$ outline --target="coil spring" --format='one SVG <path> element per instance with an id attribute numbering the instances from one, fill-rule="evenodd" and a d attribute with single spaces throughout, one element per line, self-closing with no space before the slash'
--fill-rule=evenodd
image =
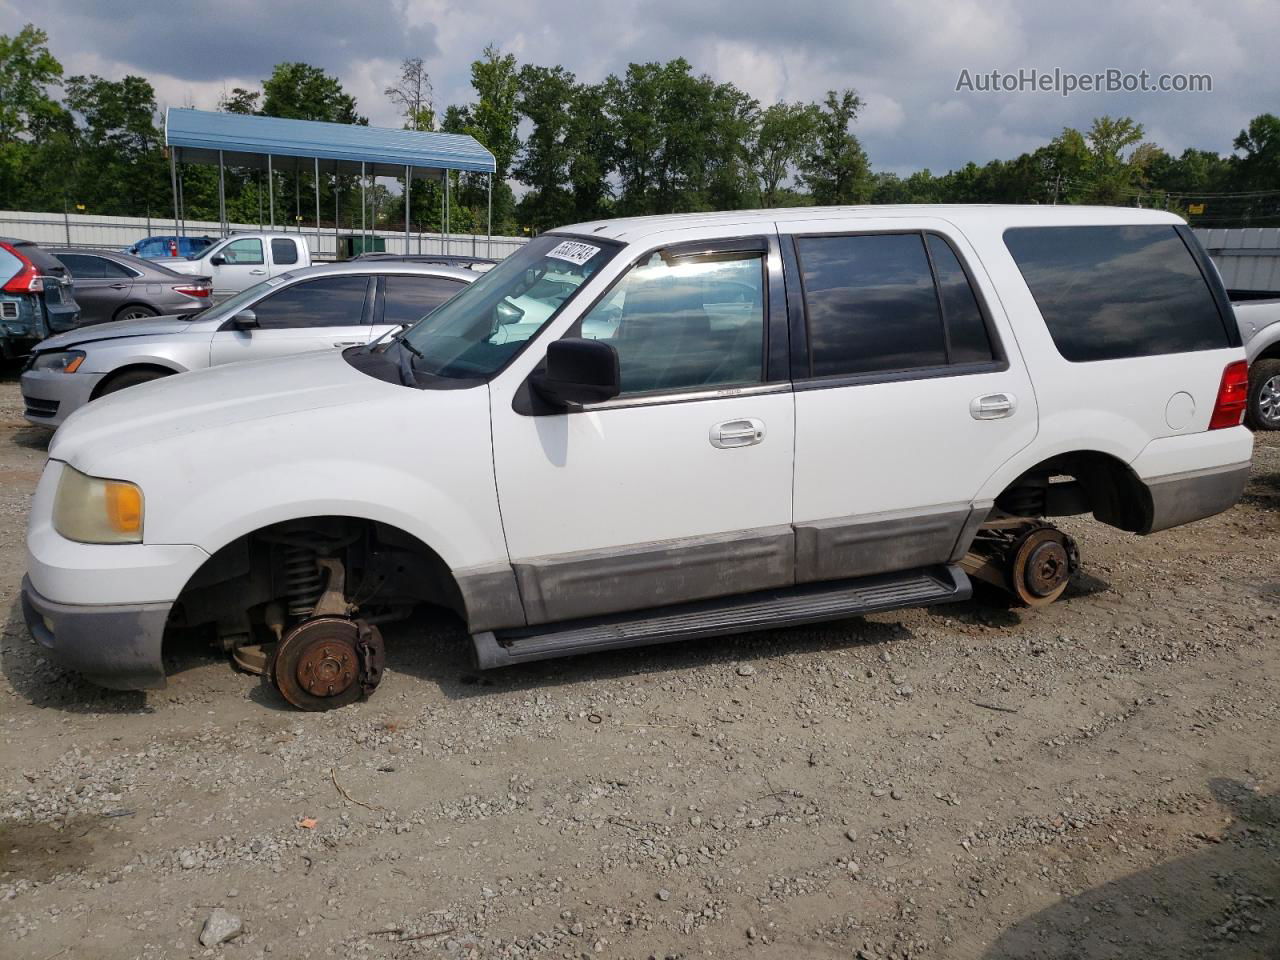
<path id="1" fill-rule="evenodd" d="M 301 545 L 287 545 L 284 549 L 285 589 L 288 599 L 288 612 L 292 617 L 305 618 L 313 611 L 323 591 L 323 575 L 318 565 L 315 551 Z"/>

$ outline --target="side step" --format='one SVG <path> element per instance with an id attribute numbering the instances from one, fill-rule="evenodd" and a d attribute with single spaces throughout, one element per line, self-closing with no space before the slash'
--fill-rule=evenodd
<path id="1" fill-rule="evenodd" d="M 948 565 L 879 576 L 777 589 L 614 616 L 541 625 L 537 627 L 472 634 L 478 668 L 488 669 L 590 652 L 663 643 L 840 619 L 872 612 L 966 600 L 973 593 L 970 581 L 960 566 Z"/>

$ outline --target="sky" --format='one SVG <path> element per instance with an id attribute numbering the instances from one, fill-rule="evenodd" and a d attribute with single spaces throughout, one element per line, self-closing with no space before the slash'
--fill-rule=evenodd
<path id="1" fill-rule="evenodd" d="M 436 109 L 472 100 L 468 66 L 491 41 L 523 62 L 565 66 L 586 82 L 624 71 L 628 63 L 686 57 L 697 71 L 736 84 L 763 103 L 821 99 L 829 89 L 855 88 L 866 104 L 855 126 L 875 170 L 904 174 L 927 167 L 936 173 L 995 158 L 1008 159 L 1045 143 L 1066 126 L 1086 128 L 1095 115 L 1130 115 L 1144 125 L 1147 138 L 1176 153 L 1189 146 L 1229 153 L 1232 139 L 1257 113 L 1280 113 L 1280 71 L 1271 66 L 1280 26 L 1280 3 L 1270 0 L 1209 4 L 1199 0 L 1165 0 L 1158 5 L 1091 0 L 1039 5 L 1001 0 L 922 0 L 871 4 L 846 0 L 571 0 L 510 2 L 459 0 L 220 0 L 197 4 L 91 0 L 44 0 L 39 4 L 0 0 L 0 34 L 12 34 L 31 20 L 44 29 L 67 74 L 95 73 L 114 80 L 130 72 L 150 79 L 163 106 L 214 108 L 221 94 L 237 86 L 256 88 L 280 60 L 304 60 L 338 76 L 373 125 L 399 126 L 401 120 L 382 91 L 396 80 L 402 57 L 421 56 L 432 74 Z M 1056 69 L 1077 75 L 1105 71 L 1209 74 L 1213 92 L 988 92 L 956 88 L 966 70 L 974 87 L 980 74 Z"/>

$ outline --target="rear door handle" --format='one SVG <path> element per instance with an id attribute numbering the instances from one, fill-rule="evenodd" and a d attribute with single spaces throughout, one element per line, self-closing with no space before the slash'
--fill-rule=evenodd
<path id="1" fill-rule="evenodd" d="M 1013 415 L 1016 410 L 1016 399 L 1013 394 L 999 393 L 975 398 L 970 402 L 969 408 L 971 416 L 978 420 L 990 420 L 1007 418 Z"/>
<path id="2" fill-rule="evenodd" d="M 712 426 L 709 432 L 709 438 L 712 446 L 723 449 L 748 446 L 761 443 L 765 436 L 765 425 L 759 419 L 745 418 L 736 420 L 725 421 Z"/>
<path id="3" fill-rule="evenodd" d="M 264 269 L 253 269 L 248 272 L 252 275 L 264 275 L 267 271 Z"/>
<path id="4" fill-rule="evenodd" d="M 127 289 L 129 285 L 124 283 L 114 283 L 110 285 L 110 289 L 117 290 L 123 290 Z"/>

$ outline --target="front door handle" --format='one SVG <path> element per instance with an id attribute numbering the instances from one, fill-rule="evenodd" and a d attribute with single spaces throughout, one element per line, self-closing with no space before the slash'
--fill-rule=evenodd
<path id="1" fill-rule="evenodd" d="M 362 345 L 363 341 L 338 341 L 333 343 L 333 347 L 349 347 Z"/>
<path id="2" fill-rule="evenodd" d="M 970 402 L 969 408 L 971 416 L 978 420 L 990 420 L 1007 418 L 1013 415 L 1016 410 L 1016 399 L 1013 394 L 999 393 L 975 398 Z"/>
<path id="3" fill-rule="evenodd" d="M 749 418 L 721 422 L 712 426 L 709 432 L 709 438 L 712 446 L 722 449 L 750 446 L 762 442 L 765 436 L 765 426 L 761 420 Z"/>

